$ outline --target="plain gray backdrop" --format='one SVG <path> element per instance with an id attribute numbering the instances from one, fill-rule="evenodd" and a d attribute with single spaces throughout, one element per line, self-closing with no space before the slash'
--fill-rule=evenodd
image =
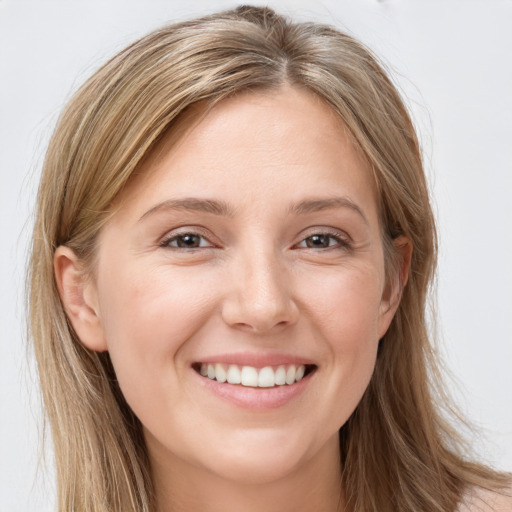
<path id="1" fill-rule="evenodd" d="M 459 405 L 471 420 L 483 428 L 483 437 L 472 436 L 472 443 L 479 456 L 499 468 L 512 471 L 512 2 L 507 0 L 399 0 L 275 1 L 267 4 L 300 20 L 315 20 L 337 25 L 363 40 L 384 59 L 407 100 L 420 133 L 438 221 L 441 242 L 438 287 L 438 333 L 446 365 L 454 377 L 448 384 Z M 46 479 L 36 473 L 41 422 L 37 382 L 24 331 L 23 278 L 34 197 L 45 148 L 60 109 L 80 83 L 104 61 L 140 35 L 167 22 L 187 18 L 236 5 L 226 1 L 155 1 L 0 0 L 0 223 L 3 236 L 0 264 L 0 512 L 53 511 L 54 493 L 51 465 L 51 445 L 48 450 L 50 462 Z"/>

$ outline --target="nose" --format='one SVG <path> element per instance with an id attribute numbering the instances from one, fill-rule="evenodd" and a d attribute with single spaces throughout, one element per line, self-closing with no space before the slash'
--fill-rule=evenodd
<path id="1" fill-rule="evenodd" d="M 225 322 L 232 327 L 258 334 L 273 332 L 294 324 L 297 320 L 299 311 L 292 292 L 292 279 L 277 256 L 268 251 L 241 255 L 233 265 L 228 277 L 231 281 L 226 287 L 227 292 L 222 308 L 222 315 Z"/>

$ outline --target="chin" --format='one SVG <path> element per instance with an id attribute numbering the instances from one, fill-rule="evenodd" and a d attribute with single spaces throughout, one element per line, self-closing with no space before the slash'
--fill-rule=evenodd
<path id="1" fill-rule="evenodd" d="M 231 481 L 239 485 L 261 485 L 268 484 L 282 480 L 294 473 L 300 465 L 298 460 L 291 460 L 282 456 L 273 456 L 265 457 L 248 455 L 243 459 L 231 457 L 226 460 L 221 461 L 209 469 L 213 474 L 225 480 Z"/>
<path id="2" fill-rule="evenodd" d="M 294 473 L 311 457 L 307 455 L 316 449 L 308 443 L 296 443 L 292 436 L 273 435 L 265 434 L 250 435 L 247 433 L 238 443 L 232 443 L 215 453 L 210 453 L 208 458 L 209 471 L 223 478 L 241 484 L 250 484 L 254 485 L 271 483 L 281 480 Z"/>

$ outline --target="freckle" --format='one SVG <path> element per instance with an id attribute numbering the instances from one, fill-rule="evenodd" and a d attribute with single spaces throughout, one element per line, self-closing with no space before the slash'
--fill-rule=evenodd
<path id="1" fill-rule="evenodd" d="M 134 288 L 132 292 L 133 293 L 133 297 L 140 297 L 143 295 L 144 291 L 145 290 L 141 287 L 138 286 Z"/>

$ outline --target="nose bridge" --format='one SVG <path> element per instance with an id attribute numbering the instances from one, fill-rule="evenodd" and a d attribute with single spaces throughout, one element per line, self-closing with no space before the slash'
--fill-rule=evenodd
<path id="1" fill-rule="evenodd" d="M 286 267 L 277 251 L 269 245 L 252 247 L 240 252 L 236 259 L 232 276 L 233 284 L 224 312 L 226 321 L 232 325 L 242 326 L 256 332 L 265 332 L 279 326 L 289 325 L 296 320 L 297 309 L 293 299 L 290 279 Z"/>

